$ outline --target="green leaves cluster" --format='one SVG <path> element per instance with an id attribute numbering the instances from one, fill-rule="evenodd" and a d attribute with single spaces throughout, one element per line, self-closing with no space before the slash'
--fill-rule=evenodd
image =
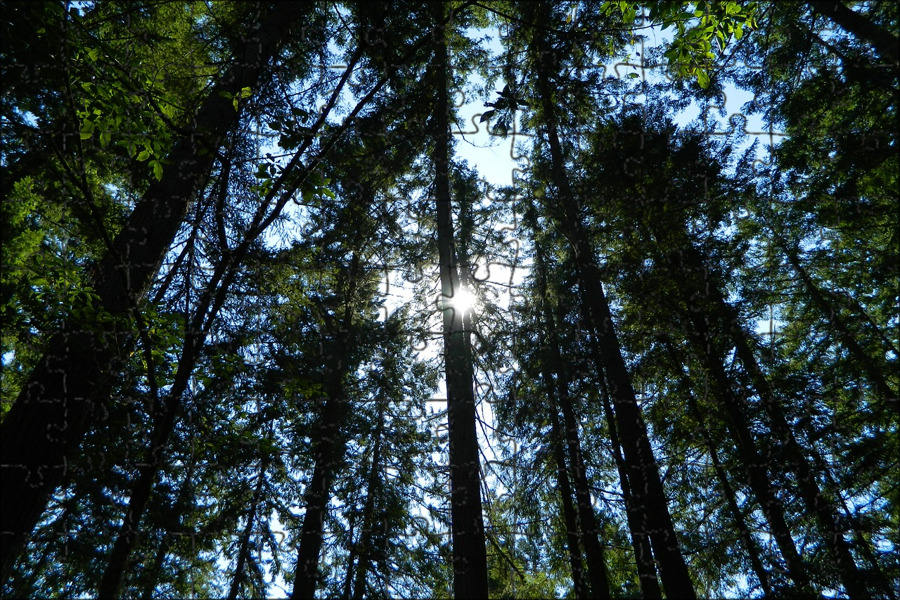
<path id="1" fill-rule="evenodd" d="M 213 100 L 236 121 L 194 183 L 177 189 L 189 199 L 156 275 L 130 314 L 112 319 L 98 301 L 96 272 L 120 267 L 154 229 L 122 226 L 147 189 L 169 185 L 184 166 L 167 163 L 224 63 L 269 4 L 176 2 L 86 3 L 68 14 L 56 3 L 15 3 L 3 33 L 10 56 L 23 65 L 33 52 L 37 78 L 11 70 L 2 106 L 5 156 L 0 223 L 3 415 L 52 341 L 74 330 L 95 332 L 118 351 L 88 417 L 91 425 L 3 593 L 10 595 L 95 595 L 141 478 L 152 473 L 149 499 L 128 545 L 122 596 L 264 596 L 276 577 L 292 582 L 314 472 L 328 473 L 317 591 L 327 597 L 450 596 L 453 580 L 445 405 L 436 398 L 441 371 L 435 223 L 436 131 L 450 136 L 456 113 L 436 110 L 435 83 L 442 76 L 468 92 L 502 74 L 507 83 L 479 117 L 502 137 L 518 117 L 526 131 L 514 148 L 526 155 L 512 187 L 495 191 L 451 152 L 446 166 L 453 260 L 482 303 L 464 323 L 478 398 L 490 417 L 474 425 L 482 445 L 489 589 L 493 597 L 575 596 L 574 566 L 586 566 L 586 533 L 577 515 L 571 537 L 562 482 L 576 480 L 569 450 L 578 442 L 612 598 L 643 594 L 626 498 L 629 481 L 612 393 L 611 359 L 620 358 L 662 477 L 664 503 L 699 596 L 851 595 L 852 569 L 834 557 L 834 539 L 848 539 L 850 560 L 874 596 L 889 597 L 898 578 L 897 355 L 897 73 L 870 61 L 866 39 L 847 29 L 822 37 L 823 16 L 798 3 L 696 2 L 537 2 L 451 3 L 459 13 L 445 30 L 453 74 L 436 70 L 427 24 L 447 4 L 305 3 L 299 26 L 255 84 Z M 665 54 L 671 73 L 707 88 L 729 80 L 756 96 L 749 106 L 787 138 L 770 150 L 738 147 L 738 136 L 704 136 L 710 107 L 689 127 L 675 125 L 675 112 L 703 93 L 667 82 L 635 84 L 599 75 L 649 23 L 674 32 Z M 805 587 L 793 580 L 768 511 L 747 473 L 760 468 L 808 575 Z M 341 97 L 373 99 L 351 117 L 342 102 L 328 115 L 315 108 L 334 91 L 335 68 L 358 57 Z M 611 315 L 598 326 L 578 295 L 590 284 L 585 271 L 601 283 Z M 855 3 L 853 12 L 882 30 L 897 26 L 894 3 Z M 465 27 L 492 27 L 504 54 L 487 65 Z M 594 347 L 604 327 L 615 333 L 616 351 Z M 819 505 L 834 513 L 837 535 L 816 519 Z M 552 425 L 566 400 L 576 427 Z M 797 485 L 811 480 L 822 491 L 811 504 Z M 555 447 L 564 428 L 563 478 Z M 808 464 L 811 477 L 798 477 L 796 465 Z"/>
<path id="2" fill-rule="evenodd" d="M 650 24 L 662 26 L 663 30 L 675 27 L 674 38 L 665 53 L 670 71 L 676 76 L 695 79 L 701 88 L 707 88 L 710 83 L 710 75 L 717 56 L 716 51 L 723 53 L 732 39 L 741 40 L 744 35 L 744 30 L 757 28 L 758 4 L 751 2 L 721 1 L 700 1 L 691 3 L 669 2 L 657 2 L 646 4 L 619 0 L 604 2 L 601 11 L 608 15 L 618 14 L 625 25 L 636 23 L 637 18 L 645 11 Z"/>

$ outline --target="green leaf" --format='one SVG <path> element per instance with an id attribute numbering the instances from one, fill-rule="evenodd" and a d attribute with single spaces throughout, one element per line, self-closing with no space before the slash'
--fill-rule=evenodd
<path id="1" fill-rule="evenodd" d="M 709 75 L 704 71 L 699 71 L 697 74 L 697 81 L 701 88 L 706 89 L 709 85 L 710 80 L 709 79 Z"/>
<path id="2" fill-rule="evenodd" d="M 93 121 L 85 121 L 82 125 L 80 133 L 80 139 L 85 140 L 91 138 L 96 126 Z"/>

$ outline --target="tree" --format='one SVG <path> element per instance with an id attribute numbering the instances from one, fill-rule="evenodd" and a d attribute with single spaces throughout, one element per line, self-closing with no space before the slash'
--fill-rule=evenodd
<path id="1" fill-rule="evenodd" d="M 448 410 L 452 530 L 454 561 L 454 598 L 484 598 L 488 594 L 483 516 L 481 507 L 480 466 L 476 428 L 476 410 L 470 336 L 464 311 L 453 306 L 453 299 L 462 292 L 460 258 L 454 245 L 449 174 L 451 154 L 449 123 L 451 114 L 449 100 L 448 81 L 451 74 L 448 59 L 445 26 L 439 25 L 444 19 L 444 9 L 442 3 L 432 2 L 429 6 L 434 24 L 434 64 L 429 75 L 434 79 L 435 101 L 431 122 L 432 162 L 435 170 L 434 193 L 437 217 L 437 234 L 438 238 Z"/>
<path id="2" fill-rule="evenodd" d="M 10 596 L 258 597 L 286 584 L 296 597 L 898 597 L 897 357 L 897 110 L 896 3 L 882 2 L 432 2 L 140 2 L 126 3 L 7 2 L 2 15 L 0 314 L 3 320 L 0 412 L 4 484 L 3 593 Z M 519 163 L 509 187 L 494 187 L 468 158 L 473 127 L 509 144 Z M 752 141 L 737 123 L 723 136 L 719 100 L 733 85 L 755 96 L 743 109 L 771 126 L 770 147 Z M 465 124 L 460 98 L 486 107 Z M 476 299 L 473 308 L 457 304 L 463 291 Z M 649 49 L 659 28 L 673 33 Z"/>
<path id="3" fill-rule="evenodd" d="M 629 485 L 634 494 L 636 505 L 645 507 L 640 530 L 649 531 L 664 588 L 667 594 L 688 597 L 694 595 L 692 583 L 678 545 L 655 460 L 637 404 L 632 386 L 613 325 L 613 320 L 602 287 L 594 253 L 579 217 L 578 201 L 568 182 L 558 130 L 558 118 L 549 77 L 560 70 L 556 52 L 545 46 L 541 36 L 534 35 L 530 48 L 536 64 L 536 91 L 540 98 L 539 126 L 546 139 L 550 155 L 550 182 L 558 194 L 559 210 L 555 216 L 567 233 L 579 272 L 579 289 L 584 314 L 591 330 L 598 370 L 607 379 L 615 410 L 615 417 L 629 474 Z M 541 20 L 541 14 L 528 15 L 531 24 Z"/>
<path id="4" fill-rule="evenodd" d="M 72 320 L 46 344 L 49 349 L 30 376 L 15 404 L 4 417 L 2 462 L 4 471 L 3 571 L 5 577 L 25 543 L 49 496 L 63 477 L 67 453 L 72 452 L 86 430 L 93 399 L 101 389 L 122 341 L 119 336 L 131 337 L 103 313 L 115 318 L 128 315 L 142 298 L 177 229 L 201 179 L 207 175 L 216 150 L 228 129 L 236 124 L 239 114 L 232 101 L 257 85 L 265 67 L 301 11 L 297 5 L 284 4 L 260 19 L 236 54 L 240 58 L 222 76 L 198 111 L 189 132 L 176 143 L 166 160 L 179 167 L 167 170 L 145 193 L 91 279 L 91 291 L 82 301 L 85 318 Z M 46 440 L 47 431 L 60 432 Z M 96 297 L 97 309 L 91 307 Z"/>

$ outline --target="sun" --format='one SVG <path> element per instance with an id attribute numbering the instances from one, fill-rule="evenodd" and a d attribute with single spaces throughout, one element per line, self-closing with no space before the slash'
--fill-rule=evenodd
<path id="1" fill-rule="evenodd" d="M 465 288 L 459 289 L 451 300 L 450 304 L 459 311 L 466 313 L 470 312 L 474 307 L 476 303 L 476 296 L 469 290 Z"/>

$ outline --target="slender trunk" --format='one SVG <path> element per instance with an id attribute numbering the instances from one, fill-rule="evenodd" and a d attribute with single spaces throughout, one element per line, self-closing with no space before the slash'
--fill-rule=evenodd
<path id="1" fill-rule="evenodd" d="M 694 395 L 689 392 L 688 397 L 688 406 L 691 414 L 696 421 L 710 457 L 719 484 L 725 498 L 734 523 L 738 529 L 754 573 L 759 581 L 764 593 L 765 597 L 771 597 L 773 593 L 771 578 L 762 563 L 760 549 L 754 538 L 738 502 L 736 493 L 730 482 L 725 468 L 719 460 L 717 447 L 713 440 L 704 415 Z M 673 358 L 674 364 L 680 364 L 681 360 L 675 352 L 671 344 L 666 344 L 669 355 Z M 684 389 L 689 390 L 694 386 L 682 373 L 681 377 Z M 738 436 L 731 435 L 733 439 Z"/>
<path id="2" fill-rule="evenodd" d="M 375 440 L 371 465 L 367 485 L 367 494 L 362 517 L 362 526 L 358 548 L 358 563 L 356 567 L 356 573 L 353 590 L 353 600 L 360 600 L 365 596 L 366 588 L 366 579 L 370 569 L 372 550 L 372 534 L 375 523 L 374 516 L 375 502 L 380 492 L 380 479 L 381 448 L 384 432 L 384 414 L 382 405 L 378 415 L 378 424 L 375 434 Z"/>
<path id="3" fill-rule="evenodd" d="M 352 585 L 355 580 L 354 574 L 355 570 L 358 553 L 357 544 L 353 542 L 357 523 L 359 516 L 356 514 L 351 514 L 348 532 L 348 538 L 350 542 L 348 550 L 347 567 L 342 588 L 341 599 L 347 600 L 351 597 Z"/>
<path id="4" fill-rule="evenodd" d="M 99 587 L 98 598 L 119 597 L 125 568 L 138 537 L 139 528 L 143 515 L 143 509 L 149 500 L 152 490 L 152 483 L 159 468 L 152 465 L 153 461 L 164 460 L 161 452 L 151 453 L 150 466 L 141 470 L 137 482 L 133 487 L 126 516 L 124 520 Z M 153 564 L 157 573 L 161 568 L 169 547 L 171 531 L 163 526 L 163 536 Z M 191 495 L 191 469 L 181 487 L 176 502 L 177 507 L 185 506 Z M 144 591 L 145 596 L 151 595 L 157 581 L 152 576 L 146 584 Z M 174 522 L 177 526 L 182 514 L 176 513 L 168 522 Z M 139 512 L 135 513 L 136 499 L 140 507 Z M 162 448 L 158 445 L 153 447 Z"/>
<path id="5" fill-rule="evenodd" d="M 851 554 L 849 545 L 844 538 L 843 528 L 838 525 L 834 508 L 822 493 L 810 464 L 789 425 L 780 404 L 773 394 L 763 373 L 758 364 L 747 340 L 747 333 L 732 319 L 734 339 L 737 347 L 737 354 L 761 398 L 777 439 L 782 443 L 790 465 L 797 475 L 797 482 L 801 495 L 807 508 L 815 516 L 827 546 L 837 563 L 841 579 L 847 591 L 852 598 L 867 599 L 871 597 L 861 574 Z M 722 297 L 720 306 L 724 309 L 728 308 Z"/>
<path id="6" fill-rule="evenodd" d="M 563 437 L 554 402 L 552 403 L 549 411 L 551 423 L 551 433 L 554 459 L 556 464 L 556 472 L 557 486 L 562 504 L 570 566 L 572 574 L 574 594 L 576 598 L 588 598 L 588 590 L 584 576 L 584 568 L 581 550 L 579 542 L 579 525 L 575 509 L 573 505 L 573 498 L 565 456 Z M 549 396 L 553 397 L 552 390 Z"/>
<path id="7" fill-rule="evenodd" d="M 260 462 L 257 484 L 247 513 L 247 522 L 242 533 L 239 543 L 238 556 L 228 598 L 230 600 L 235 600 L 238 596 L 244 577 L 244 570 L 251 551 L 250 541 L 257 516 L 258 508 L 261 501 L 264 487 L 265 475 L 270 456 L 266 453 Z"/>
<path id="8" fill-rule="evenodd" d="M 102 398 L 121 348 L 132 345 L 133 331 L 111 329 L 109 321 L 95 312 L 94 320 L 72 321 L 49 340 L 47 352 L 35 368 L 0 427 L 3 490 L 2 521 L 2 581 L 6 579 L 15 560 L 22 551 L 51 494 L 62 481 L 68 460 L 88 431 L 95 398 Z M 144 296 L 187 211 L 199 185 L 208 174 L 224 135 L 238 124 L 240 115 L 231 101 L 244 88 L 256 89 L 268 61 L 275 55 L 290 26 L 306 8 L 305 4 L 285 2 L 276 6 L 251 33 L 243 51 L 206 98 L 191 126 L 191 131 L 175 144 L 160 182 L 152 183 L 91 279 L 104 311 L 124 321 Z"/>
<path id="9" fill-rule="evenodd" d="M 802 593 L 812 594 L 808 570 L 797 550 L 786 519 L 784 506 L 770 478 L 769 471 L 774 471 L 774 460 L 768 445 L 765 456 L 761 456 L 749 427 L 743 400 L 733 393 L 731 384 L 722 361 L 724 354 L 713 334 L 702 306 L 697 305 L 697 290 L 702 289 L 703 283 L 689 280 L 695 272 L 680 263 L 678 254 L 669 255 L 669 271 L 676 274 L 676 283 L 684 300 L 690 323 L 689 337 L 706 372 L 711 393 L 707 396 L 716 403 L 723 416 L 723 420 L 734 443 L 751 488 L 769 525 L 778 548 L 785 561 L 787 574 Z"/>
<path id="10" fill-rule="evenodd" d="M 629 481 L 627 467 L 623 454 L 615 417 L 610 401 L 610 395 L 603 373 L 599 368 L 603 363 L 596 344 L 590 344 L 591 358 L 597 366 L 600 398 L 609 433 L 609 439 L 617 469 L 626 510 L 626 516 L 643 599 L 654 599 L 662 597 L 649 535 L 641 525 L 643 508 L 636 505 Z M 540 271 L 542 267 L 541 256 L 536 252 L 536 263 Z M 589 319 L 582 308 L 581 315 L 585 322 Z M 563 322 L 563 317 L 560 313 L 557 317 L 557 322 Z M 557 357 L 558 364 L 563 364 L 560 357 Z"/>
<path id="11" fill-rule="evenodd" d="M 451 495 L 451 522 L 453 551 L 454 593 L 455 598 L 488 598 L 488 584 L 484 526 L 480 489 L 480 461 L 476 429 L 476 412 L 470 335 L 464 327 L 464 314 L 450 305 L 460 286 L 458 261 L 454 247 L 449 178 L 450 146 L 448 86 L 449 67 L 444 25 L 440 24 L 443 19 L 443 2 L 431 2 L 433 20 L 436 24 L 434 40 L 435 58 L 430 74 L 435 78 L 435 109 L 432 118 L 432 134 L 434 146 L 433 163 L 436 171 L 434 187 L 437 216 L 437 230 L 443 310 L 443 332 L 447 391 L 448 395 L 449 455 Z"/>
<path id="12" fill-rule="evenodd" d="M 601 375 L 600 380 L 600 387 L 601 397 L 605 418 L 608 424 L 610 441 L 612 448 L 625 504 L 628 525 L 637 567 L 642 596 L 646 600 L 657 599 L 662 597 L 649 536 L 639 527 L 641 509 L 635 506 L 634 499 L 628 478 L 626 465 L 624 459 L 606 384 Z"/>
<path id="13" fill-rule="evenodd" d="M 610 401 L 610 395 L 603 373 L 598 366 L 603 364 L 596 344 L 591 344 L 590 348 L 593 361 L 597 365 L 600 396 L 602 406 L 609 433 L 609 439 L 617 469 L 626 510 L 626 516 L 643 599 L 663 598 L 660 587 L 649 534 L 641 525 L 642 521 L 643 508 L 635 504 L 635 499 L 631 492 L 626 463 L 623 454 L 615 417 Z M 563 315 L 558 315 L 557 322 L 563 322 Z M 586 322 L 588 318 L 582 309 L 582 317 Z M 536 263 L 540 264 L 539 257 L 536 252 Z M 558 356 L 558 364 L 564 364 Z"/>
<path id="14" fill-rule="evenodd" d="M 644 508 L 640 530 L 650 532 L 651 542 L 666 595 L 672 598 L 695 598 L 696 594 L 674 528 L 658 468 L 622 354 L 610 311 L 599 277 L 599 273 L 588 237 L 578 217 L 578 204 L 569 186 L 557 130 L 556 109 L 548 74 L 556 71 L 556 61 L 553 52 L 543 47 L 542 34 L 535 34 L 534 51 L 539 60 L 538 73 L 538 93 L 542 103 L 542 124 L 550 149 L 553 182 L 559 194 L 558 200 L 562 214 L 562 227 L 572 246 L 577 267 L 580 299 L 594 334 L 591 339 L 604 364 L 598 366 L 598 373 L 606 372 L 615 411 L 615 417 L 621 437 L 635 504 Z"/>
<path id="15" fill-rule="evenodd" d="M 315 464 L 312 477 L 304 495 L 305 513 L 301 531 L 292 600 L 313 599 L 319 579 L 318 569 L 324 534 L 324 525 L 332 482 L 339 460 L 345 455 L 346 443 L 340 430 L 341 425 L 345 419 L 346 401 L 343 380 L 349 368 L 346 357 L 352 334 L 353 300 L 362 268 L 359 252 L 353 252 L 344 294 L 344 312 L 342 320 L 335 328 L 338 333 L 330 344 L 323 345 L 323 358 L 330 361 L 324 381 L 327 396 L 319 419 L 318 430 L 314 444 L 315 452 Z"/>
<path id="16" fill-rule="evenodd" d="M 814 515 L 832 557 L 836 562 L 841 580 L 851 597 L 865 599 L 871 597 L 851 553 L 843 531 L 837 522 L 835 508 L 822 493 L 805 452 L 798 442 L 783 410 L 753 352 L 748 333 L 744 329 L 736 312 L 725 300 L 718 285 L 704 264 L 702 257 L 693 245 L 687 244 L 682 252 L 687 268 L 694 273 L 702 274 L 705 280 L 700 289 L 711 303 L 710 309 L 725 329 L 735 347 L 737 356 L 761 400 L 762 406 L 769 420 L 775 438 L 779 441 L 788 461 L 788 468 L 796 474 L 800 495 L 810 513 Z"/>
<path id="17" fill-rule="evenodd" d="M 557 487 L 560 495 L 566 532 L 567 547 L 573 583 L 573 590 L 576 598 L 588 598 L 589 590 L 584 573 L 584 564 L 580 540 L 582 536 L 577 514 L 574 505 L 566 458 L 564 435 L 559 422 L 558 407 L 560 403 L 558 395 L 558 385 L 554 386 L 556 379 L 549 368 L 553 360 L 553 356 L 549 356 L 542 363 L 542 374 L 546 395 L 551 400 L 548 411 L 551 427 L 551 441 L 556 469 Z M 541 348 L 549 348 L 548 335 L 554 338 L 554 325 L 547 303 L 548 294 L 541 246 L 536 240 L 535 244 L 536 270 L 543 314 L 543 323 L 537 326 L 539 344 Z M 526 221 L 531 230 L 536 232 L 536 223 L 526 214 Z"/>
<path id="18" fill-rule="evenodd" d="M 897 403 L 898 393 L 890 387 L 882 370 L 878 368 L 871 356 L 862 348 L 840 313 L 840 308 L 832 304 L 807 271 L 801 264 L 795 251 L 790 250 L 783 246 L 788 261 L 803 283 L 811 299 L 822 314 L 828 318 L 838 335 L 838 339 L 844 344 L 869 378 L 879 396 L 885 401 Z"/>
<path id="19" fill-rule="evenodd" d="M 867 576 L 882 597 L 891 600 L 897 600 L 897 592 L 885 574 L 871 546 L 865 537 L 864 526 L 854 515 L 843 496 L 841 488 L 831 475 L 830 470 L 823 457 L 818 453 L 813 453 L 813 458 L 819 471 L 825 475 L 826 482 L 840 503 L 840 508 L 843 520 L 845 520 L 852 530 L 856 541 L 856 548 L 870 565 Z"/>
<path id="20" fill-rule="evenodd" d="M 539 342 L 547 354 L 543 375 L 551 398 L 555 399 L 549 411 L 555 456 L 558 448 L 559 455 L 555 457 L 559 469 L 566 469 L 565 451 L 567 451 L 570 470 L 575 487 L 575 496 L 579 529 L 569 529 L 568 536 L 575 536 L 575 544 L 569 543 L 573 567 L 573 577 L 583 577 L 580 557 L 577 553 L 577 531 L 584 546 L 590 587 L 586 588 L 580 583 L 581 591 L 576 590 L 577 597 L 610 598 L 610 589 L 605 558 L 599 537 L 600 533 L 590 499 L 590 490 L 587 480 L 578 434 L 578 427 L 566 385 L 566 370 L 559 349 L 559 342 L 550 308 L 546 300 L 548 289 L 542 249 L 538 246 L 535 253 L 537 280 L 542 299 L 543 324 L 538 328 Z M 558 474 L 564 509 L 572 500 L 567 471 Z M 560 426 L 557 411 L 562 408 L 564 428 Z M 530 223 L 534 229 L 534 220 L 529 218 Z M 573 546 L 577 554 L 572 555 Z M 555 380 L 555 390 L 551 385 Z M 576 521 L 573 514 L 572 525 Z M 570 520 L 566 517 L 567 526 Z"/>
<path id="21" fill-rule="evenodd" d="M 715 447 L 693 396 L 689 400 L 691 410 L 698 422 L 718 481 L 727 503 L 734 523 L 738 529 L 753 571 L 762 587 L 765 597 L 771 597 L 773 592 L 771 581 L 768 573 L 762 565 L 760 550 L 753 537 L 750 528 L 738 503 L 736 494 L 718 457 L 717 451 Z"/>
<path id="22" fill-rule="evenodd" d="M 163 531 L 163 536 L 153 560 L 153 565 L 151 571 L 152 574 L 147 578 L 144 589 L 142 593 L 141 600 L 152 600 L 154 591 L 156 587 L 159 578 L 158 576 L 162 569 L 170 544 L 169 540 L 170 536 L 168 532 Z"/>
<path id="23" fill-rule="evenodd" d="M 316 440 L 317 449 L 314 471 L 304 495 L 305 513 L 301 531 L 292 600 L 307 599 L 314 598 L 318 580 L 318 568 L 324 534 L 324 522 L 326 515 L 331 483 L 335 469 L 335 460 L 343 444 L 336 439 L 343 409 L 346 404 L 340 396 L 332 396 L 326 400 L 320 420 Z"/>
<path id="24" fill-rule="evenodd" d="M 590 491 L 578 435 L 578 429 L 570 399 L 566 393 L 559 398 L 564 418 L 564 432 L 575 489 L 575 495 L 587 563 L 587 568 L 591 586 L 591 598 L 610 599 L 610 590 L 605 559 L 599 537 L 600 533 L 590 496 Z"/>
<path id="25" fill-rule="evenodd" d="M 655 458 L 621 351 L 606 298 L 598 278 L 598 272 L 584 232 L 573 219 L 569 219 L 566 228 L 575 246 L 576 261 L 580 270 L 579 284 L 581 301 L 585 306 L 593 332 L 591 342 L 602 363 L 597 365 L 599 376 L 605 371 L 609 384 L 615 412 L 614 417 L 621 438 L 628 475 L 626 480 L 631 484 L 635 505 L 643 508 L 638 531 L 649 532 L 654 555 L 657 559 L 664 590 L 669 597 L 695 598 L 693 585 L 677 539 Z"/>
<path id="26" fill-rule="evenodd" d="M 807 3 L 817 12 L 825 16 L 839 26 L 859 39 L 867 41 L 873 45 L 880 55 L 895 64 L 900 63 L 900 39 L 862 15 L 851 9 L 838 0 L 812 0 Z"/>
<path id="27" fill-rule="evenodd" d="M 162 452 L 166 443 L 160 444 L 161 438 L 167 439 L 174 420 L 174 411 L 168 411 L 171 417 L 163 417 L 163 423 L 153 434 L 154 441 L 150 458 L 145 465 L 140 467 L 138 476 L 131 490 L 128 507 L 98 589 L 98 598 L 111 598 L 118 597 L 129 558 L 138 538 L 141 520 L 150 497 L 155 479 L 163 459 Z M 161 436 L 158 429 L 166 429 L 166 436 Z"/>
<path id="28" fill-rule="evenodd" d="M 207 289 L 198 304 L 198 308 L 185 337 L 184 345 L 173 384 L 165 398 L 156 407 L 147 458 L 139 468 L 137 479 L 132 483 L 127 511 L 98 589 L 99 597 L 118 597 L 127 564 L 137 538 L 137 534 L 158 473 L 165 460 L 165 453 L 181 407 L 181 399 L 188 386 L 195 365 L 208 333 L 208 326 L 214 319 L 222 305 L 222 297 L 235 273 L 234 264 L 226 271 L 221 263 L 217 268 L 216 277 L 220 277 L 224 272 L 225 282 L 218 290 Z M 152 371 L 149 375 L 152 390 L 157 388 Z"/>

